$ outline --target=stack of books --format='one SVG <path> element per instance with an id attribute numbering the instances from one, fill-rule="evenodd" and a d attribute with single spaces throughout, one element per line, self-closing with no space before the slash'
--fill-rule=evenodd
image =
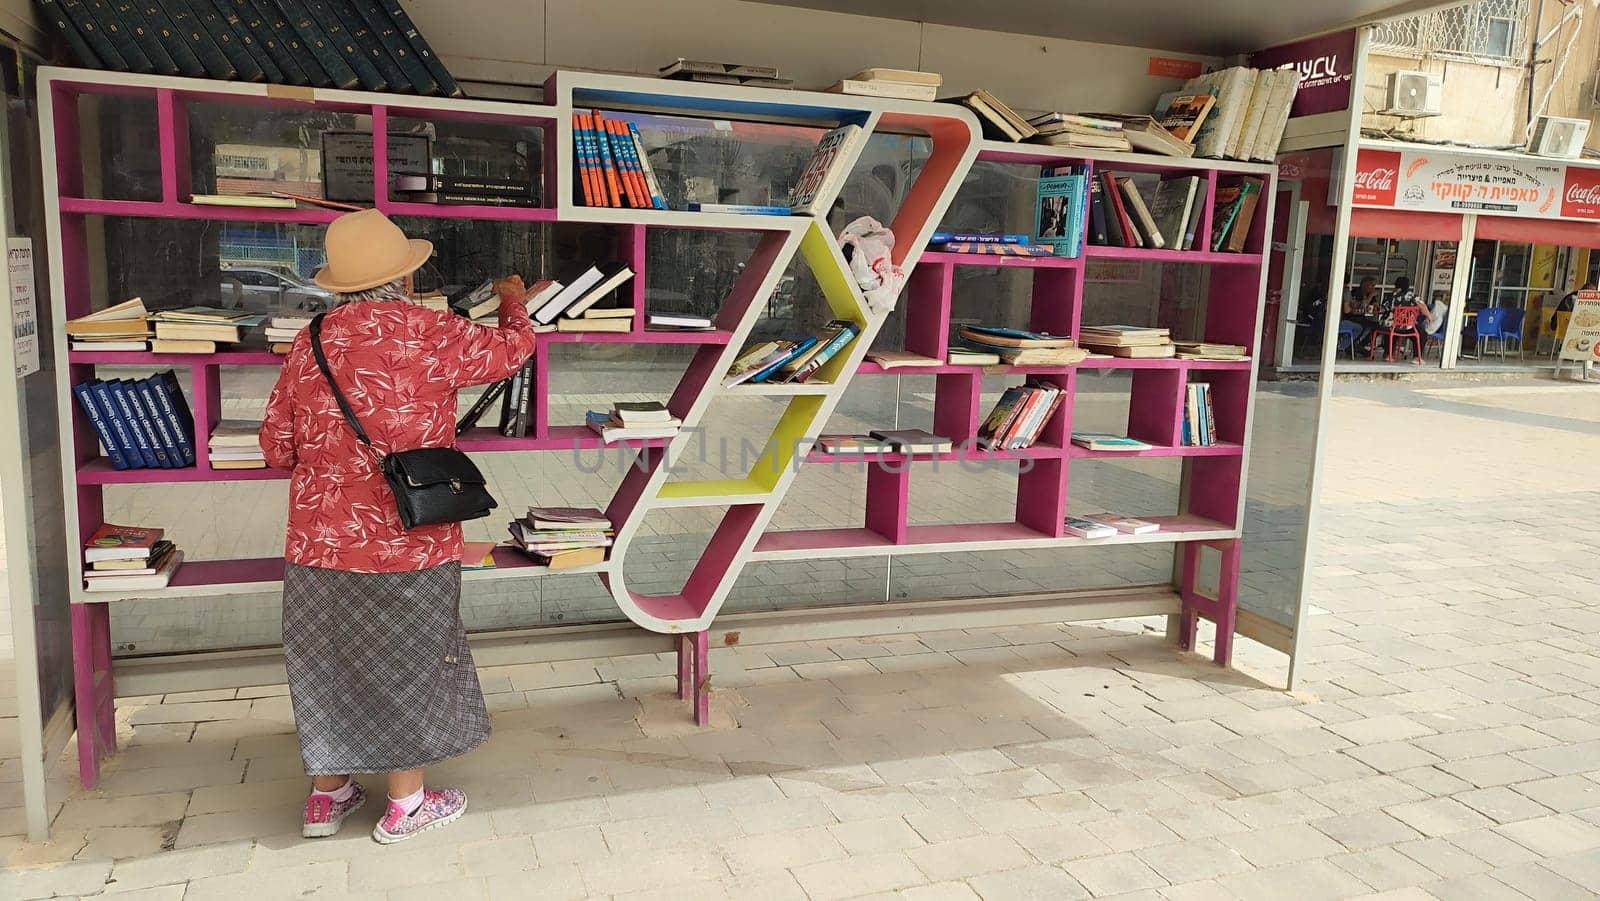
<path id="1" fill-rule="evenodd" d="M 534 559 L 537 564 L 555 570 L 602 563 L 606 557 L 606 549 L 613 543 L 614 531 L 611 523 L 599 509 L 589 508 L 530 507 L 523 518 L 513 521 L 509 527 L 514 545 Z"/>
<path id="2" fill-rule="evenodd" d="M 714 329 L 714 320 L 710 317 L 687 313 L 669 312 L 653 312 L 646 315 L 647 329 L 653 331 L 710 331 Z"/>
<path id="3" fill-rule="evenodd" d="M 240 310 L 231 310 L 202 306 L 194 306 L 177 310 L 156 312 L 152 317 L 155 324 L 155 339 L 152 343 L 152 351 L 159 353 L 209 354 L 216 352 L 219 344 L 236 344 L 242 340 L 244 330 L 262 325 L 267 317 Z"/>
<path id="4" fill-rule="evenodd" d="M 613 117 L 608 119 L 598 108 L 587 112 L 573 112 L 574 158 L 582 201 L 585 206 L 645 209 L 667 209 L 665 199 L 636 125 Z"/>
<path id="5" fill-rule="evenodd" d="M 1286 128 L 1292 105 L 1300 84 L 1300 73 L 1294 68 L 1267 70 L 1234 67 L 1199 76 L 1187 82 L 1181 93 L 1164 95 L 1157 101 L 1155 115 L 1164 119 L 1180 98 L 1206 94 L 1214 96 L 1214 105 L 1186 137 L 1195 144 L 1197 155 L 1203 157 L 1269 162 L 1275 159 Z"/>
<path id="6" fill-rule="evenodd" d="M 292 348 L 293 343 L 299 332 L 309 326 L 312 316 L 273 316 L 268 320 L 265 335 L 270 351 L 280 354 L 287 354 Z"/>
<path id="7" fill-rule="evenodd" d="M 222 420 L 212 429 L 209 439 L 208 457 L 212 470 L 261 469 L 267 466 L 259 441 L 261 422 L 244 420 Z"/>
<path id="8" fill-rule="evenodd" d="M 179 468 L 195 465 L 194 419 L 173 370 L 168 370 L 144 379 L 95 379 L 73 386 L 74 396 L 114 468 L 118 470 L 149 468 Z"/>
<path id="9" fill-rule="evenodd" d="M 1186 342 L 1180 341 L 1176 343 L 1176 358 L 1205 361 L 1241 361 L 1248 360 L 1248 349 L 1242 345 L 1205 342 Z"/>
<path id="10" fill-rule="evenodd" d="M 593 265 L 569 283 L 547 280 L 538 281 L 528 290 L 527 301 L 531 317 L 540 325 L 554 325 L 556 330 L 564 332 L 629 332 L 636 312 L 633 307 L 600 303 L 633 277 L 634 273 L 630 267 L 620 262 L 601 262 Z"/>
<path id="11" fill-rule="evenodd" d="M 231 3 L 220 0 L 184 0 L 180 3 L 42 3 L 38 6 L 83 65 L 115 71 L 328 88 L 461 97 L 461 90 L 399 3 Z"/>
<path id="12" fill-rule="evenodd" d="M 1093 113 L 1088 116 L 1094 121 L 1114 123 L 1120 126 L 1121 134 L 1134 151 L 1188 159 L 1194 155 L 1194 147 L 1191 142 L 1179 138 L 1166 129 L 1155 117 L 1147 115 L 1133 115 L 1106 113 Z"/>
<path id="13" fill-rule="evenodd" d="M 1027 139 L 1031 142 L 1055 146 L 1129 152 L 1132 148 L 1128 135 L 1124 134 L 1122 123 L 1114 119 L 1050 112 L 1027 121 L 1035 130 L 1035 134 Z"/>
<path id="14" fill-rule="evenodd" d="M 1159 523 L 1109 512 L 1098 512 L 1082 516 L 1072 515 L 1065 516 L 1064 531 L 1070 535 L 1086 538 L 1105 538 L 1120 534 L 1138 535 L 1159 531 Z"/>
<path id="15" fill-rule="evenodd" d="M 657 402 L 615 402 L 609 412 L 587 411 L 586 424 L 601 437 L 605 445 L 632 439 L 659 439 L 675 437 L 682 425 L 681 420 L 671 414 L 664 404 Z"/>
<path id="16" fill-rule="evenodd" d="M 1148 180 L 1142 184 L 1131 177 L 1122 176 L 1103 168 L 1096 175 L 1090 189 L 1089 220 L 1089 243 L 1094 245 L 1157 249 L 1188 250 L 1193 249 L 1204 203 L 1203 180 L 1197 176 L 1170 176 L 1158 181 Z"/>
<path id="17" fill-rule="evenodd" d="M 781 340 L 761 342 L 746 348 L 735 361 L 723 380 L 725 388 L 745 383 L 803 383 L 809 380 L 830 360 L 851 343 L 859 332 L 855 324 L 846 320 L 831 320 L 817 335 L 799 340 Z"/>
<path id="18" fill-rule="evenodd" d="M 775 67 L 678 58 L 659 68 L 658 73 L 660 78 L 714 84 L 737 85 L 786 89 L 793 87 L 793 80 L 781 77 Z"/>
<path id="19" fill-rule="evenodd" d="M 823 434 L 817 438 L 817 447 L 824 453 L 833 455 L 876 456 L 894 452 L 893 445 L 889 442 L 875 437 L 849 434 Z"/>
<path id="20" fill-rule="evenodd" d="M 475 288 L 457 290 L 445 297 L 445 308 L 476 322 L 486 322 L 497 315 L 500 304 L 500 296 L 494 289 L 495 279 L 487 279 Z"/>
<path id="21" fill-rule="evenodd" d="M 1009 256 L 1054 256 L 1053 248 L 1033 245 L 1030 235 L 965 232 L 942 232 L 935 232 L 929 239 L 928 250 L 932 252 L 983 254 Z"/>
<path id="22" fill-rule="evenodd" d="M 982 353 L 994 354 L 999 361 L 1009 365 L 1073 365 L 1086 358 L 1089 354 L 1075 346 L 1071 338 L 1052 336 L 1046 333 L 998 327 L 964 326 L 958 330 L 958 338 L 969 347 Z"/>
<path id="23" fill-rule="evenodd" d="M 1209 383 L 1198 382 L 1187 384 L 1186 390 L 1182 429 L 1182 442 L 1184 446 L 1197 447 L 1207 447 L 1216 445 L 1216 433 L 1211 395 L 1211 387 Z"/>
<path id="24" fill-rule="evenodd" d="M 1260 177 L 1243 177 L 1218 183 L 1212 221 L 1211 250 L 1215 252 L 1241 252 L 1245 250 L 1255 213 L 1261 199 L 1264 183 Z"/>
<path id="25" fill-rule="evenodd" d="M 91 592 L 111 592 L 165 588 L 183 561 L 183 552 L 163 538 L 163 529 L 119 526 L 107 523 L 100 526 L 84 544 L 84 568 L 85 590 Z"/>
<path id="26" fill-rule="evenodd" d="M 951 98 L 946 102 L 955 102 L 967 107 L 977 115 L 983 130 L 985 137 L 996 140 L 1018 142 L 1033 138 L 1038 133 L 1036 128 L 988 91 L 980 89 L 962 97 Z"/>
<path id="27" fill-rule="evenodd" d="M 1085 238 L 1085 231 L 1090 214 L 1090 198 L 1088 187 L 1090 168 L 1087 163 L 1044 169 L 1038 181 L 1035 226 L 1035 240 L 1038 245 L 1049 248 L 1054 255 L 1070 258 L 1081 256 Z"/>
<path id="28" fill-rule="evenodd" d="M 935 99 L 939 88 L 943 84 L 942 74 L 890 68 L 871 68 L 834 84 L 823 90 L 827 92 L 886 98 L 931 101 Z"/>
<path id="29" fill-rule="evenodd" d="M 1102 325 L 1098 326 L 1084 326 L 1080 329 L 1079 340 L 1085 349 L 1099 354 L 1122 358 L 1145 359 L 1174 357 L 1176 348 L 1170 339 L 1170 331 L 1164 328 L 1142 327 L 1127 325 Z"/>
<path id="30" fill-rule="evenodd" d="M 1071 432 L 1071 441 L 1073 445 L 1093 451 L 1134 452 L 1153 449 L 1151 444 L 1127 436 L 1110 433 L 1080 432 Z"/>
<path id="31" fill-rule="evenodd" d="M 447 205 L 486 205 L 531 207 L 537 205 L 539 198 L 538 187 L 531 176 L 521 177 L 498 177 L 485 175 L 401 174 L 394 177 L 393 197 L 398 201 Z"/>
<path id="32" fill-rule="evenodd" d="M 67 322 L 65 327 L 69 340 L 69 349 L 75 351 L 143 351 L 148 349 L 151 332 L 148 322 L 148 313 L 141 298 L 135 298 Z"/>
<path id="33" fill-rule="evenodd" d="M 981 443 L 993 449 L 1014 450 L 1032 447 L 1045 426 L 1063 402 L 1066 392 L 1060 387 L 1040 382 L 1031 381 L 1025 385 L 1008 388 L 980 426 L 977 436 Z"/>

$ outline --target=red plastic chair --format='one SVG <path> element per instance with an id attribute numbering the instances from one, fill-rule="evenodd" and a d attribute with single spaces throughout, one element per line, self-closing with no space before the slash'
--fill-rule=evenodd
<path id="1" fill-rule="evenodd" d="M 1412 338 L 1416 343 L 1419 356 L 1424 342 L 1416 326 L 1423 309 L 1419 306 L 1407 305 L 1397 307 L 1393 310 L 1390 324 L 1376 329 L 1372 341 L 1369 359 L 1375 359 L 1379 339 L 1386 337 L 1388 344 L 1386 361 L 1394 362 L 1394 343 L 1396 338 Z"/>

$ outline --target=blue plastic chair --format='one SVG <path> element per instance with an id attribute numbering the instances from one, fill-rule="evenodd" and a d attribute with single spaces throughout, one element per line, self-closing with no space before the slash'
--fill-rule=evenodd
<path id="1" fill-rule="evenodd" d="M 1480 358 L 1487 352 L 1487 341 L 1492 340 L 1498 342 L 1501 358 L 1504 359 L 1504 342 L 1502 336 L 1502 328 L 1506 309 L 1497 307 L 1489 307 L 1479 311 L 1475 320 L 1474 331 Z"/>
<path id="2" fill-rule="evenodd" d="M 1504 357 L 1504 343 L 1506 339 L 1515 339 L 1518 343 L 1520 360 L 1524 355 L 1523 341 L 1525 317 L 1525 310 L 1508 308 L 1503 310 L 1503 315 L 1500 328 L 1501 356 Z"/>
<path id="3" fill-rule="evenodd" d="M 1361 332 L 1361 327 L 1354 323 L 1341 321 L 1338 332 L 1338 336 L 1336 344 L 1336 354 L 1341 351 L 1348 350 L 1353 361 L 1355 357 L 1355 343 Z"/>

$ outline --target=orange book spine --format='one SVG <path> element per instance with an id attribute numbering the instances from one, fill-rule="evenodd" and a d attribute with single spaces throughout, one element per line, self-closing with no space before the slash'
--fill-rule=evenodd
<path id="1" fill-rule="evenodd" d="M 651 208 L 648 190 L 643 182 L 641 169 L 633 151 L 631 135 L 628 131 L 626 123 L 619 120 L 608 120 L 608 125 L 613 136 L 613 145 L 623 148 L 623 153 L 627 161 L 626 173 L 633 205 L 637 208 L 644 209 Z"/>
<path id="2" fill-rule="evenodd" d="M 589 169 L 587 144 L 583 114 L 574 112 L 573 117 L 573 156 L 574 166 L 577 171 L 582 192 L 584 206 L 594 206 L 594 199 Z"/>
<path id="3" fill-rule="evenodd" d="M 582 118 L 588 163 L 587 172 L 594 198 L 593 206 L 603 207 L 611 205 L 608 201 L 601 169 L 601 163 L 593 118 L 589 113 L 583 113 Z"/>
<path id="4" fill-rule="evenodd" d="M 622 196 L 615 163 L 610 152 L 609 141 L 605 135 L 606 124 L 601 111 L 595 109 L 592 113 L 597 141 L 600 145 L 600 160 L 604 173 L 604 184 L 607 189 L 611 207 L 623 207 Z"/>

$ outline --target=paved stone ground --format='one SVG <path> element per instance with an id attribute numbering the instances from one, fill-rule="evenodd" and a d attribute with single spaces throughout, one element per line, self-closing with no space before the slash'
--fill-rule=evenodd
<path id="1" fill-rule="evenodd" d="M 370 842 L 364 816 L 333 840 L 301 841 L 294 830 L 304 785 L 282 686 L 125 700 L 119 715 L 126 750 L 110 765 L 103 792 L 68 794 L 48 845 L 0 837 L 0 898 L 115 894 L 144 899 L 267 898 L 1087 898 L 1590 898 L 1600 894 L 1600 500 L 1600 391 L 1548 384 L 1513 387 L 1340 386 L 1329 453 L 1324 524 L 1299 691 L 1280 692 L 1284 657 L 1247 646 L 1235 672 L 1164 645 L 1153 622 L 1031 627 L 715 651 L 717 728 L 692 730 L 666 696 L 671 660 L 652 656 L 485 669 L 497 731 L 488 746 L 436 773 L 471 792 L 474 808 L 460 824 L 391 849 Z M 19 803 L 15 782 L 0 784 L 0 808 Z M 21 830 L 20 818 L 0 810 L 0 832 Z"/>

